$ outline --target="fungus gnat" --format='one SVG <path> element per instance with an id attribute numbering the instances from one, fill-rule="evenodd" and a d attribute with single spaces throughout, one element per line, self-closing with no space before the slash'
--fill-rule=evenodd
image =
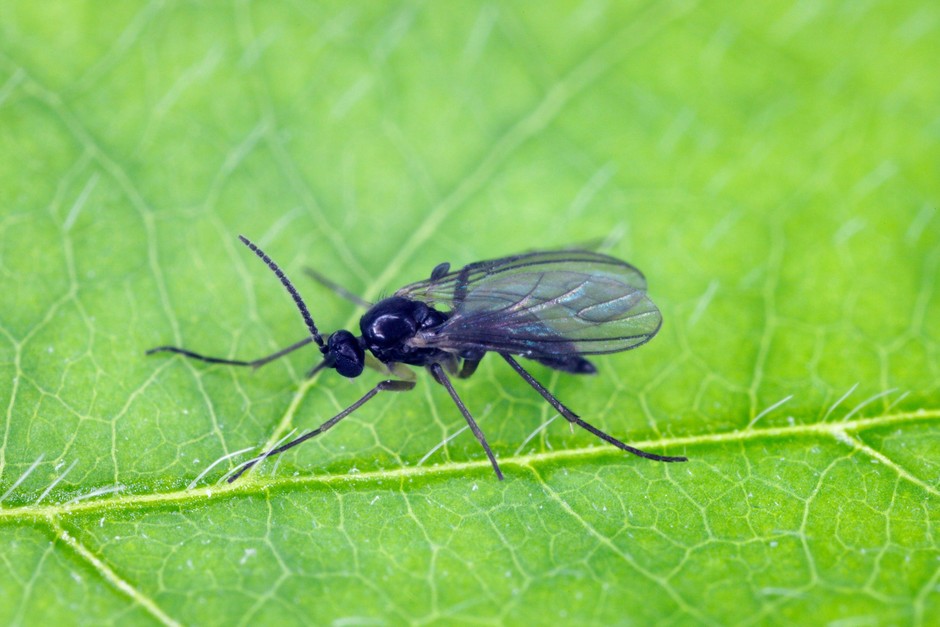
<path id="1" fill-rule="evenodd" d="M 204 356 L 179 347 L 159 346 L 146 353 L 173 352 L 205 362 L 258 368 L 314 341 L 324 357 L 307 375 L 330 367 L 346 378 L 356 378 L 368 366 L 387 376 L 357 401 L 310 432 L 244 463 L 227 481 L 233 482 L 259 461 L 288 450 L 326 431 L 382 391 L 403 392 L 415 387 L 415 373 L 406 366 L 425 367 L 448 392 L 484 450 L 499 480 L 504 478 L 486 438 L 454 388 L 449 377 L 466 378 L 472 375 L 487 352 L 497 353 L 564 418 L 618 448 L 643 458 L 665 462 L 683 462 L 685 457 L 662 456 L 631 447 L 581 419 L 534 378 L 513 356 L 520 356 L 570 374 L 593 374 L 597 369 L 583 356 L 631 350 L 651 339 L 659 330 L 662 319 L 658 308 L 648 299 L 644 275 L 633 266 L 607 255 L 584 250 L 539 251 L 474 263 L 452 272 L 447 262 L 434 267 L 428 280 L 410 284 L 377 303 L 370 304 L 311 270 L 311 276 L 348 300 L 368 309 L 359 321 L 360 337 L 346 330 L 335 331 L 324 341 L 298 291 L 271 258 L 244 236 L 238 238 L 273 271 L 293 299 L 311 335 L 272 354 L 249 362 Z"/>

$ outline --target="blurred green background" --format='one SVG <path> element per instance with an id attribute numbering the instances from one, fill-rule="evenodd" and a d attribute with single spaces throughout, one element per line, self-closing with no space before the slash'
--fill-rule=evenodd
<path id="1" fill-rule="evenodd" d="M 929 624 L 940 611 L 940 298 L 936 284 L 940 252 L 940 76 L 940 4 L 924 2 L 760 3 L 608 2 L 573 3 L 159 2 L 0 3 L 0 546 L 0 622 L 7 624 L 405 624 Z M 360 312 L 303 276 L 311 266 L 371 300 L 424 276 L 439 262 L 464 263 L 521 251 L 597 242 L 643 269 L 666 322 L 657 339 L 636 351 L 597 359 L 598 377 L 567 377 L 533 365 L 535 375 L 583 417 L 630 443 L 692 460 L 667 466 L 623 455 L 584 432 L 572 432 L 506 365 L 490 358 L 458 390 L 479 420 L 508 478 L 498 483 L 477 443 L 465 426 L 443 390 L 421 372 L 415 392 L 378 398 L 324 436 L 274 460 L 232 487 L 215 482 L 266 443 L 312 428 L 364 393 L 377 379 L 345 380 L 331 372 L 305 382 L 317 352 L 307 349 L 253 373 L 142 353 L 166 342 L 230 358 L 254 358 L 304 337 L 303 324 L 278 282 L 235 238 L 241 232 L 256 241 L 293 276 L 322 330 L 354 326 Z"/>

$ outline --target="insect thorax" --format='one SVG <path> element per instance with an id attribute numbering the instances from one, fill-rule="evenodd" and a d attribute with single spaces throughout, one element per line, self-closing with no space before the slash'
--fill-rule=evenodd
<path id="1" fill-rule="evenodd" d="M 429 365 L 439 360 L 442 351 L 432 348 L 417 348 L 409 345 L 408 341 L 420 331 L 426 332 L 443 324 L 448 318 L 447 314 L 439 311 L 422 302 L 398 296 L 394 296 L 383 300 L 376 304 L 364 314 L 360 320 L 360 328 L 365 346 L 376 358 L 385 363 L 396 362 L 419 366 Z"/>

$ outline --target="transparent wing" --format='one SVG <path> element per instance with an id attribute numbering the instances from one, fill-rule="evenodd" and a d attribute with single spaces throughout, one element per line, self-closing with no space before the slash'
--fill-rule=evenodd
<path id="1" fill-rule="evenodd" d="M 645 279 L 640 271 L 623 261 L 592 251 L 565 250 L 532 253 L 475 263 L 433 279 L 409 285 L 397 291 L 396 295 L 423 301 L 443 311 L 450 310 L 451 317 L 433 332 L 421 333 L 412 341 L 413 345 L 455 351 L 470 349 L 504 352 L 532 357 L 619 352 L 640 345 L 654 336 L 661 324 L 660 312 L 647 296 Z"/>

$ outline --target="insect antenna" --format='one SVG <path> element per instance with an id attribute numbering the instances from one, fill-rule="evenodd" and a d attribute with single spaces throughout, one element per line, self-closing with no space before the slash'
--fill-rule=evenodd
<path id="1" fill-rule="evenodd" d="M 255 244 L 242 235 L 239 236 L 240 241 L 256 254 L 275 274 L 292 297 L 306 324 L 314 340 L 322 351 L 326 349 L 323 339 L 314 323 L 313 319 L 301 297 L 288 278 L 275 262 Z"/>

